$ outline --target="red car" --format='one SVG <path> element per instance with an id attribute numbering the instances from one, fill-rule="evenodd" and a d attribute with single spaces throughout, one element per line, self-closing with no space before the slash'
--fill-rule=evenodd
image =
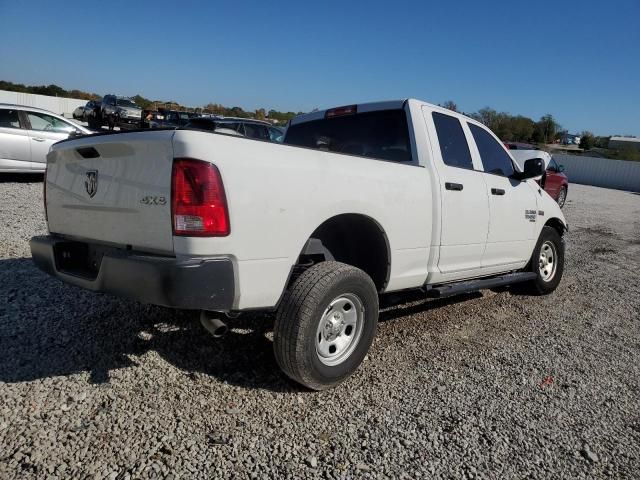
<path id="1" fill-rule="evenodd" d="M 551 197 L 555 199 L 561 208 L 564 206 L 567 197 L 568 187 L 568 178 L 564 173 L 564 165 L 558 165 L 556 161 L 552 158 L 547 167 L 546 172 L 541 181 L 541 183 L 544 189 Z"/>
<path id="2" fill-rule="evenodd" d="M 545 174 L 539 182 L 546 192 L 558 203 L 561 208 L 565 205 L 568 189 L 568 177 L 563 173 L 564 169 L 563 165 L 558 165 L 556 161 L 545 152 L 540 151 L 540 156 L 546 159 L 550 159 Z M 523 143 L 511 142 L 504 142 L 504 145 L 510 150 L 527 150 L 526 154 L 524 158 L 535 158 L 537 149 L 532 145 Z M 518 155 L 512 152 L 518 161 Z"/>

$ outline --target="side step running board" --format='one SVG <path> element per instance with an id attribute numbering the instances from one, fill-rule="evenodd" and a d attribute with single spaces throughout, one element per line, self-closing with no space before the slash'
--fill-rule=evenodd
<path id="1" fill-rule="evenodd" d="M 517 272 L 488 278 L 484 278 L 436 286 L 426 286 L 427 297 L 434 298 L 443 298 L 481 290 L 532 280 L 536 278 L 536 273 L 532 272 Z"/>

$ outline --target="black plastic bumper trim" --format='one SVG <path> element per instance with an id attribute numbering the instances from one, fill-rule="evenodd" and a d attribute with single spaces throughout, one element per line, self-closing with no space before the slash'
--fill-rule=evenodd
<path id="1" fill-rule="evenodd" d="M 235 288 L 233 262 L 228 258 L 194 258 L 180 259 L 173 257 L 156 256 L 122 250 L 114 250 L 103 255 L 97 276 L 93 279 L 58 270 L 54 250 L 55 245 L 66 240 L 52 236 L 40 236 L 31 238 L 30 245 L 34 263 L 43 271 L 68 283 L 90 290 L 133 299 L 141 302 L 175 308 L 220 311 L 231 311 L 233 307 Z"/>

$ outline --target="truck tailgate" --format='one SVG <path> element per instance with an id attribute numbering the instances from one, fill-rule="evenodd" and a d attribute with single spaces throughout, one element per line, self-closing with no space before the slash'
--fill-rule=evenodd
<path id="1" fill-rule="evenodd" d="M 134 132 L 84 137 L 54 145 L 47 158 L 46 193 L 46 207 L 50 232 L 86 240 L 93 240 L 125 246 L 144 251 L 173 252 L 173 241 L 171 215 L 171 176 L 173 156 L 172 138 L 174 132 L 170 130 Z"/>

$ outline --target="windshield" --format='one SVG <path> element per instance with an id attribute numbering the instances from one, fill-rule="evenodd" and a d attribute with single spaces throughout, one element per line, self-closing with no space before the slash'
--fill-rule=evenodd
<path id="1" fill-rule="evenodd" d="M 407 119 L 404 110 L 399 109 L 382 110 L 328 118 L 290 125 L 286 132 L 283 143 L 298 146 L 352 155 L 359 155 L 379 159 L 403 162 L 412 161 Z"/>
<path id="2" fill-rule="evenodd" d="M 139 108 L 134 102 L 128 99 L 117 99 L 117 105 L 120 106 L 134 108 Z"/>

